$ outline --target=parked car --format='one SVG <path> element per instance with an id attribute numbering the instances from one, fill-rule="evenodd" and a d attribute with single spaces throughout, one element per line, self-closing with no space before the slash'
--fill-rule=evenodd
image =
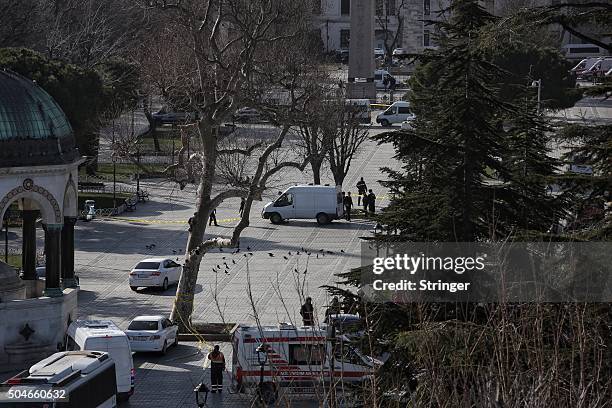
<path id="1" fill-rule="evenodd" d="M 344 64 L 348 63 L 349 57 L 349 50 L 347 49 L 338 49 L 340 50 L 336 50 L 336 62 L 342 63 Z"/>
<path id="2" fill-rule="evenodd" d="M 376 118 L 376 122 L 380 124 L 385 127 L 395 123 L 400 123 L 414 119 L 414 114 L 411 112 L 409 102 L 403 101 L 396 101 L 383 112 L 379 114 Z"/>
<path id="3" fill-rule="evenodd" d="M 383 69 L 379 69 L 374 72 L 374 81 L 376 88 L 377 88 L 381 89 L 386 87 L 385 82 L 386 82 L 388 87 L 390 83 L 392 76 L 388 71 Z"/>
<path id="4" fill-rule="evenodd" d="M 403 48 L 395 48 L 392 53 L 393 56 L 396 57 L 404 57 L 408 56 L 408 51 Z"/>
<path id="5" fill-rule="evenodd" d="M 133 319 L 125 332 L 128 337 L 132 351 L 137 352 L 142 352 L 155 351 L 165 354 L 169 347 L 178 345 L 178 326 L 165 317 L 160 315 L 152 316 L 139 316 Z"/>
<path id="6" fill-rule="evenodd" d="M 131 289 L 136 291 L 138 287 L 155 287 L 162 288 L 165 292 L 171 284 L 177 283 L 182 272 L 182 266 L 171 259 L 167 258 L 149 258 L 141 261 L 129 272 L 129 284 Z"/>
<path id="7" fill-rule="evenodd" d="M 39 279 L 45 279 L 46 277 L 46 266 L 42 265 L 44 266 L 37 266 L 35 269 L 36 273 L 36 277 Z M 79 279 L 78 275 L 75 274 L 74 277 L 76 284 L 79 285 Z"/>
<path id="8" fill-rule="evenodd" d="M 383 48 L 375 48 L 374 50 L 374 54 L 375 58 L 384 58 L 385 52 Z"/>
<path id="9" fill-rule="evenodd" d="M 289 188 L 279 196 L 276 200 L 265 205 L 262 211 L 262 217 L 269 220 L 275 224 L 279 224 L 288 219 L 316 219 L 319 225 L 323 225 L 328 223 L 335 219 L 341 218 L 344 214 L 341 191 L 341 186 L 331 186 L 298 185 Z"/>
<path id="10" fill-rule="evenodd" d="M 167 111 L 166 108 L 162 108 L 161 110 L 151 115 L 155 120 L 162 124 L 175 124 L 189 122 L 193 120 L 197 119 L 197 113 L 193 112 L 175 112 Z"/>
<path id="11" fill-rule="evenodd" d="M 108 353 L 115 363 L 116 376 L 117 398 L 121 400 L 127 399 L 133 394 L 134 390 L 135 371 L 132 356 L 132 351 L 126 334 L 122 331 L 111 320 L 76 320 L 70 324 L 67 330 L 66 350 L 73 351 L 90 350 L 104 352 Z"/>
<path id="12" fill-rule="evenodd" d="M 245 107 L 239 109 L 234 113 L 233 117 L 235 121 L 242 122 L 257 122 L 261 120 L 261 116 L 260 112 L 253 108 Z"/>

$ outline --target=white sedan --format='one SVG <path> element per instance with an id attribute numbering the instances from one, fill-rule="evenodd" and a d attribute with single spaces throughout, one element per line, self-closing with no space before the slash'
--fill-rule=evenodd
<path id="1" fill-rule="evenodd" d="M 137 352 L 155 351 L 164 354 L 170 346 L 178 345 L 178 326 L 165 317 L 160 315 L 153 316 L 139 316 L 133 319 L 125 332 L 128 337 L 132 351 Z"/>
<path id="2" fill-rule="evenodd" d="M 177 283 L 182 272 L 182 266 L 171 259 L 167 258 L 149 258 L 141 261 L 133 268 L 129 274 L 129 285 L 131 289 L 135 291 L 139 287 L 158 287 L 167 290 L 170 284 Z"/>

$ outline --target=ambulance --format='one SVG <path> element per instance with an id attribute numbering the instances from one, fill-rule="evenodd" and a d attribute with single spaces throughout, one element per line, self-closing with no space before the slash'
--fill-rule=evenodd
<path id="1" fill-rule="evenodd" d="M 285 394 L 297 394 L 301 395 L 317 393 L 322 385 L 329 384 L 332 379 L 336 383 L 358 385 L 370 379 L 384 362 L 362 354 L 355 346 L 356 339 L 362 338 L 364 332 L 359 330 L 348 332 L 348 326 L 358 327 L 362 320 L 356 315 L 341 314 L 332 316 L 331 323 L 318 326 L 296 326 L 284 323 L 274 326 L 254 326 L 239 324 L 232 331 L 233 362 L 232 371 L 232 386 L 236 391 L 251 393 L 256 392 L 261 382 L 264 394 L 273 395 L 272 400 L 276 399 L 280 390 Z"/>

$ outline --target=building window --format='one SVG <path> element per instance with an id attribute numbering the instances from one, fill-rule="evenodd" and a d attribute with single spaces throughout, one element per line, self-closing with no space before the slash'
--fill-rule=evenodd
<path id="1" fill-rule="evenodd" d="M 350 13 L 350 0 L 341 0 L 341 15 L 349 15 Z"/>
<path id="2" fill-rule="evenodd" d="M 423 37 L 423 45 L 424 47 L 428 47 L 431 45 L 430 42 L 430 31 L 428 30 L 424 30 Z"/>
<path id="3" fill-rule="evenodd" d="M 376 16 L 383 16 L 383 11 L 384 13 L 383 6 L 383 1 L 385 0 L 376 0 L 375 6 L 375 10 Z"/>
<path id="4" fill-rule="evenodd" d="M 430 15 L 431 10 L 430 0 L 424 0 L 423 3 L 424 15 Z"/>
<path id="5" fill-rule="evenodd" d="M 349 48 L 350 38 L 350 30 L 346 29 L 342 29 L 344 30 L 340 30 L 340 48 L 344 48 L 345 49 Z"/>
<path id="6" fill-rule="evenodd" d="M 316 16 L 317 15 L 321 14 L 322 8 L 322 0 L 314 0 L 313 3 L 313 12 Z"/>

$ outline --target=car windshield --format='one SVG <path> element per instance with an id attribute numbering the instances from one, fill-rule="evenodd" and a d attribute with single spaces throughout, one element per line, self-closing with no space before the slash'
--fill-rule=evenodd
<path id="1" fill-rule="evenodd" d="M 159 262 L 141 262 L 136 265 L 135 269 L 153 270 L 157 270 L 159 267 Z"/>
<path id="2" fill-rule="evenodd" d="M 156 321 L 132 321 L 128 327 L 128 330 L 138 330 L 153 331 L 157 331 L 158 329 L 158 322 Z"/>

